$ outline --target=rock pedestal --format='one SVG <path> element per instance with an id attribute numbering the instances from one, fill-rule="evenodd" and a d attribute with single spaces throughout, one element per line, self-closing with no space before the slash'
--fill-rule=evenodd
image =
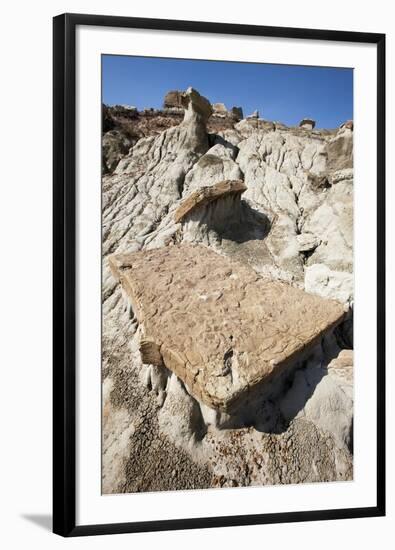
<path id="1" fill-rule="evenodd" d="M 303 128 L 311 130 L 315 128 L 316 123 L 314 120 L 306 118 L 307 119 L 302 119 L 299 124 L 300 127 Z"/>
<path id="2" fill-rule="evenodd" d="M 178 90 L 173 90 L 168 92 L 165 96 L 163 104 L 164 109 L 165 108 L 181 108 L 183 107 L 182 102 L 182 98 L 183 92 Z"/>
<path id="3" fill-rule="evenodd" d="M 185 219 L 194 210 L 219 199 L 231 195 L 241 195 L 247 188 L 243 181 L 239 180 L 225 180 L 216 184 L 199 188 L 193 192 L 185 199 L 183 201 L 177 209 L 174 216 L 175 223 L 178 223 Z"/>

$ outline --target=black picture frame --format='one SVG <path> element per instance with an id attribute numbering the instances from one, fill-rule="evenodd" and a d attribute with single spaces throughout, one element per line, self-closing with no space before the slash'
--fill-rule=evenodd
<path id="1" fill-rule="evenodd" d="M 53 18 L 53 532 L 63 536 L 74 536 L 217 527 L 381 516 L 385 515 L 385 35 L 368 33 L 201 22 L 77 14 L 64 14 Z M 77 25 L 226 34 L 377 44 L 377 309 L 377 506 L 327 510 L 198 518 L 91 525 L 76 525 L 76 350 L 76 159 L 76 29 Z"/>

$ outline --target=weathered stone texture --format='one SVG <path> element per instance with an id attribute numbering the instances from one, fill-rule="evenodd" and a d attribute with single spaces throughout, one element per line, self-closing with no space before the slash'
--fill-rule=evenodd
<path id="1" fill-rule="evenodd" d="M 207 187 L 201 187 L 189 195 L 180 205 L 176 211 L 174 217 L 176 224 L 181 221 L 196 208 L 230 195 L 241 195 L 247 188 L 243 181 L 239 180 L 226 180 Z"/>
<path id="2" fill-rule="evenodd" d="M 284 283 L 262 279 L 251 269 L 221 256 L 202 246 L 183 245 L 126 255 L 116 256 L 110 262 L 131 303 L 142 330 L 141 350 L 146 362 L 165 366 L 177 374 L 197 399 L 214 408 L 229 410 L 236 404 L 240 404 L 247 393 L 256 386 L 264 383 L 296 361 L 322 337 L 326 330 L 331 329 L 343 319 L 345 309 L 338 302 L 321 299 Z"/>

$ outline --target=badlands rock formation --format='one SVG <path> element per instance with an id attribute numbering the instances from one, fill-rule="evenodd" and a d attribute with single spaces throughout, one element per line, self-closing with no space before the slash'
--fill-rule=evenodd
<path id="1" fill-rule="evenodd" d="M 349 121 L 336 131 L 291 127 L 257 118 L 237 120 L 215 117 L 212 105 L 191 88 L 177 96 L 178 112 L 118 113 L 109 108 L 104 112 L 103 159 L 107 159 L 103 179 L 103 493 L 342 480 L 352 479 L 353 369 L 352 365 L 353 253 L 353 125 Z M 270 378 L 234 411 L 222 405 L 248 386 L 248 378 L 258 371 L 261 382 L 272 359 L 271 370 L 286 362 L 282 376 Z M 187 356 L 189 365 L 204 365 L 193 381 L 177 368 L 179 352 Z M 218 381 L 208 393 L 204 376 L 218 371 Z M 246 341 L 249 363 L 243 364 L 243 336 Z M 232 325 L 230 334 L 220 325 L 225 319 Z M 201 321 L 207 306 L 209 325 Z M 163 347 L 171 338 L 171 356 Z M 126 127 L 131 145 L 124 143 Z M 236 323 L 238 308 L 243 312 Z"/>
<path id="2" fill-rule="evenodd" d="M 299 124 L 300 127 L 312 130 L 313 128 L 314 130 L 316 122 L 314 120 L 310 119 L 306 118 L 308 119 L 302 119 L 300 123 Z"/>
<path id="3" fill-rule="evenodd" d="M 343 320 L 344 308 L 336 301 L 325 300 L 282 282 L 263 279 L 251 268 L 220 255 L 201 245 L 176 245 L 154 250 L 112 256 L 109 260 L 114 275 L 120 282 L 140 326 L 140 351 L 143 363 L 166 368 L 176 374 L 195 399 L 211 408 L 229 412 L 239 408 L 254 395 L 263 395 L 273 380 L 308 355 L 318 340 Z"/>

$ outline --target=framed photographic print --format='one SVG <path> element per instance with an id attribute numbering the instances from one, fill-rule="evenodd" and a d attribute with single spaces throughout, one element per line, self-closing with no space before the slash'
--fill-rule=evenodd
<path id="1" fill-rule="evenodd" d="M 385 144 L 385 35 L 378 34 L 72 14 L 54 17 L 54 494 L 54 533 L 69 536 L 376 516 L 385 514 L 385 300 Z"/>

